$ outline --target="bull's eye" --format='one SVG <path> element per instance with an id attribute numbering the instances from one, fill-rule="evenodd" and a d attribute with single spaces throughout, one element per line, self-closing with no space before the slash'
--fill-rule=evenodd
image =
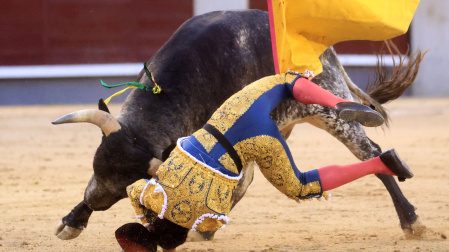
<path id="1" fill-rule="evenodd" d="M 132 136 L 132 140 L 133 150 L 134 151 L 138 152 L 142 154 L 144 153 L 148 153 L 149 151 L 149 146 L 145 139 L 141 138 L 137 136 Z"/>

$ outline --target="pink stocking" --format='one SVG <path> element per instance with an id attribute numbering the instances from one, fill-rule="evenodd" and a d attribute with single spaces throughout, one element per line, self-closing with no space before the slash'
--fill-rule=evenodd
<path id="1" fill-rule="evenodd" d="M 308 80 L 304 78 L 300 78 L 296 80 L 293 89 L 293 94 L 296 100 L 304 104 L 316 104 L 331 107 L 335 107 L 336 104 L 340 102 L 350 102 L 334 95 L 333 94 Z"/>
<path id="2" fill-rule="evenodd" d="M 354 164 L 344 165 L 334 165 L 328 166 L 318 169 L 321 181 L 323 191 L 328 191 L 353 181 L 367 175 L 372 174 L 381 173 L 389 175 L 395 175 L 380 159 L 379 157 L 375 157 L 375 158 L 362 162 Z"/>

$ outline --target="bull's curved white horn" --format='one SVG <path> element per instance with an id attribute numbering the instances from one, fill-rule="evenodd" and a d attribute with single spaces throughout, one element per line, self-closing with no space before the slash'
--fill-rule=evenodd
<path id="1" fill-rule="evenodd" d="M 71 113 L 64 116 L 52 122 L 52 124 L 76 123 L 79 122 L 86 122 L 94 124 L 101 128 L 106 136 L 121 129 L 120 125 L 116 118 L 115 118 L 110 114 L 101 110 L 93 109 L 88 109 L 86 110 L 82 110 Z"/>

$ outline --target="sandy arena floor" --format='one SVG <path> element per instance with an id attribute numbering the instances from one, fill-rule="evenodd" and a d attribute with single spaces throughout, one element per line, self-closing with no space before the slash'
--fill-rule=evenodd
<path id="1" fill-rule="evenodd" d="M 276 190 L 256 171 L 255 180 L 248 190 L 247 195 L 230 214 L 231 222 L 226 229 L 218 232 L 213 241 L 184 244 L 178 251 L 385 251 L 449 251 L 448 231 L 449 225 L 449 109 L 449 99 L 401 99 L 386 106 L 391 112 L 392 122 L 390 130 L 368 129 L 368 135 L 384 149 L 395 147 L 415 173 L 415 178 L 399 185 L 411 203 L 418 208 L 417 212 L 428 231 L 421 239 L 407 240 L 401 229 L 390 197 L 379 180 L 374 176 L 369 176 L 332 191 L 331 201 L 314 201 L 298 204 L 288 199 Z M 80 124 L 53 126 L 50 122 L 62 115 L 78 109 L 95 108 L 95 105 L 74 106 L 0 107 L 0 242 L 0 251 L 120 251 L 114 237 L 114 230 L 124 223 L 135 221 L 133 210 L 125 199 L 104 212 L 94 212 L 87 227 L 78 238 L 68 241 L 62 241 L 52 234 L 63 216 L 82 200 L 85 187 L 92 173 L 91 165 L 94 153 L 101 140 L 101 134 L 98 128 L 89 124 Z M 288 141 L 299 168 L 304 171 L 331 164 L 346 164 L 358 161 L 345 147 L 329 135 L 309 125 L 298 125 Z M 112 112 L 116 115 L 119 109 L 119 105 L 112 105 Z"/>

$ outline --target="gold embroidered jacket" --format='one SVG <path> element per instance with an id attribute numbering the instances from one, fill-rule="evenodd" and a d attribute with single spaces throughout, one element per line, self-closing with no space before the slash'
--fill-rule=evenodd
<path id="1" fill-rule="evenodd" d="M 148 208 L 158 214 L 159 218 L 165 218 L 179 225 L 193 230 L 206 231 L 214 231 L 223 227 L 228 221 L 228 214 L 233 202 L 233 192 L 241 176 L 238 172 L 236 164 L 224 147 L 214 136 L 204 129 L 200 129 L 189 137 L 179 139 L 176 147 L 169 157 L 158 169 L 157 178 L 149 181 L 141 180 L 128 187 L 128 194 L 137 213 L 144 223 L 151 224 L 152 219 L 155 215 L 148 214 Z M 292 89 L 294 81 L 301 76 L 291 73 L 287 73 L 264 78 L 249 85 L 228 99 L 212 116 L 208 123 L 217 129 L 231 144 L 237 153 L 244 167 L 251 161 L 256 162 L 266 178 L 271 184 L 288 197 L 297 200 L 319 197 L 323 194 L 317 169 L 301 173 L 295 165 L 287 145 L 276 124 L 270 117 L 270 113 L 282 99 L 292 99 Z"/>

